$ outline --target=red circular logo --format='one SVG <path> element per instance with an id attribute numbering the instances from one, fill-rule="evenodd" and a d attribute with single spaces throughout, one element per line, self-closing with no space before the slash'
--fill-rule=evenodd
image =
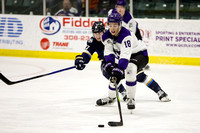
<path id="1" fill-rule="evenodd" d="M 47 50 L 50 46 L 50 43 L 48 39 L 47 38 L 43 38 L 40 43 L 41 47 L 43 50 Z"/>

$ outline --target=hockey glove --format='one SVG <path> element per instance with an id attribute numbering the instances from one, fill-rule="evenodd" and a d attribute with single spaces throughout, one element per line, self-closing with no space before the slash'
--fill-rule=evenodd
<path id="1" fill-rule="evenodd" d="M 106 63 L 103 69 L 105 71 L 110 75 L 111 75 L 111 73 L 114 67 L 112 64 L 113 63 L 107 62 L 109 63 Z"/>
<path id="2" fill-rule="evenodd" d="M 77 70 L 83 70 L 85 67 L 83 56 L 79 55 L 77 55 L 75 61 L 75 65 Z"/>
<path id="3" fill-rule="evenodd" d="M 113 81 L 113 79 L 116 79 L 116 83 L 119 84 L 120 80 L 123 79 L 124 75 L 124 70 L 121 69 L 117 67 L 113 68 L 113 69 L 111 73 L 111 81 Z"/>

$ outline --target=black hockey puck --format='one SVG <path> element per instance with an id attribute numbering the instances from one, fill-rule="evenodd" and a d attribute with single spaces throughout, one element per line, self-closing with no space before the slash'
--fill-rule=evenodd
<path id="1" fill-rule="evenodd" d="M 103 124 L 99 124 L 98 127 L 104 127 L 104 125 Z"/>

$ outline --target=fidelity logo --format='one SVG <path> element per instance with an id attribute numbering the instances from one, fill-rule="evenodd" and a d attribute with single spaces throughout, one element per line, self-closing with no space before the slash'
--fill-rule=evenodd
<path id="1" fill-rule="evenodd" d="M 21 21 L 17 18 L 7 17 L 9 18 L 5 17 L 0 17 L 0 37 L 18 37 L 22 34 L 23 30 L 23 25 Z"/>
<path id="2" fill-rule="evenodd" d="M 53 35 L 60 31 L 61 25 L 59 21 L 51 17 L 47 17 L 43 18 L 40 22 L 40 26 L 39 24 L 40 28 L 45 35 Z"/>

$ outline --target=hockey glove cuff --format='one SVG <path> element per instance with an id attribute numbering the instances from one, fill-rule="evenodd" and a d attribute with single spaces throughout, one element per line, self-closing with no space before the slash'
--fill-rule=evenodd
<path id="1" fill-rule="evenodd" d="M 111 73 L 114 67 L 111 62 L 107 62 L 109 63 L 106 63 L 103 69 L 105 71 L 110 75 L 111 75 Z"/>

